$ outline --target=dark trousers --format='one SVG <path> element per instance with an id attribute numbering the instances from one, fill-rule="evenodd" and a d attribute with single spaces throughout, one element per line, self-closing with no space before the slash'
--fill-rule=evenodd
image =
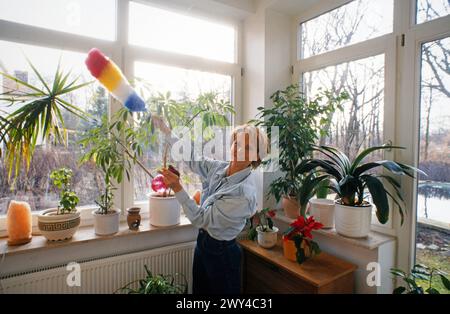
<path id="1" fill-rule="evenodd" d="M 241 249 L 238 245 L 235 240 L 227 241 L 220 241 L 213 238 L 204 230 L 200 228 L 197 240 L 197 244 L 195 249 L 193 265 L 193 294 L 239 294 L 241 286 Z"/>

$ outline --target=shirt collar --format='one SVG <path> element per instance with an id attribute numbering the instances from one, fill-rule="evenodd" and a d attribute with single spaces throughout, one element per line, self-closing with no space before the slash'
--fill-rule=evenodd
<path id="1" fill-rule="evenodd" d="M 225 178 L 225 180 L 233 184 L 234 183 L 238 183 L 244 180 L 250 174 L 252 170 L 251 166 L 248 167 L 239 171 L 228 177 L 226 177 L 226 175 L 227 171 L 230 166 L 230 164 L 229 164 L 220 172 L 221 176 Z"/>

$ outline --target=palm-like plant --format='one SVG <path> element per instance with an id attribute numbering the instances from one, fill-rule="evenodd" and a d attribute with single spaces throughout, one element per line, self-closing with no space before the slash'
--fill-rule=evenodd
<path id="1" fill-rule="evenodd" d="M 0 100 L 9 103 L 7 107 L 17 103 L 21 107 L 9 114 L 4 112 L 5 116 L 0 119 L 0 143 L 4 142 L 6 146 L 6 152 L 5 156 L 8 167 L 8 175 L 10 179 L 13 173 L 16 179 L 19 174 L 22 162 L 26 164 L 26 170 L 28 170 L 38 139 L 47 140 L 51 138 L 58 143 L 67 145 L 67 132 L 64 124 L 63 109 L 83 119 L 87 119 L 87 114 L 72 104 L 64 100 L 65 96 L 91 83 L 91 82 L 77 84 L 78 78 L 73 79 L 70 71 L 66 72 L 62 70 L 59 63 L 53 79 L 53 83 L 49 84 L 31 62 L 27 59 L 28 63 L 37 77 L 42 87 L 35 86 L 12 76 L 6 73 L 0 72 L 1 75 L 22 87 L 17 90 L 7 91 L 0 95 Z"/>
<path id="2" fill-rule="evenodd" d="M 424 173 L 415 167 L 388 160 L 375 161 L 364 163 L 364 159 L 372 153 L 380 150 L 403 149 L 405 148 L 389 145 L 383 145 L 369 148 L 363 151 L 352 161 L 342 152 L 335 148 L 326 146 L 314 147 L 315 150 L 327 157 L 326 159 L 309 159 L 304 161 L 299 164 L 297 169 L 298 173 L 304 173 L 318 168 L 330 177 L 330 189 L 337 193 L 340 198 L 340 204 L 350 206 L 361 206 L 367 203 L 364 198 L 364 192 L 367 188 L 372 196 L 373 202 L 376 207 L 376 214 L 380 223 L 385 224 L 388 220 L 390 207 L 389 209 L 388 195 L 398 205 L 401 217 L 401 222 L 403 225 L 404 215 L 403 206 L 404 200 L 401 193 L 399 181 L 389 175 L 377 174 L 370 171 L 379 167 L 383 167 L 394 175 L 407 176 L 414 178 L 417 172 Z M 393 193 L 384 187 L 386 183 L 392 188 Z"/>
<path id="3" fill-rule="evenodd" d="M 320 175 L 320 173 L 316 171 L 311 171 L 310 173 L 304 176 L 300 176 L 300 183 L 299 188 L 297 192 L 297 199 L 299 203 L 300 207 L 300 215 L 306 218 L 306 211 L 309 201 L 313 196 L 317 194 L 318 190 L 322 188 L 321 183 L 325 182 L 328 178 L 327 174 Z"/>

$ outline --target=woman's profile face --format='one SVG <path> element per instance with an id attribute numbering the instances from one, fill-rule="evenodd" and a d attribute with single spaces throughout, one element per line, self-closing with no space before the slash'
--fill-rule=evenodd
<path id="1" fill-rule="evenodd" d="M 256 139 L 252 140 L 250 135 L 245 132 L 237 132 L 233 138 L 231 146 L 231 160 L 240 163 L 249 164 L 254 161 L 258 160 L 257 151 L 257 146 Z"/>

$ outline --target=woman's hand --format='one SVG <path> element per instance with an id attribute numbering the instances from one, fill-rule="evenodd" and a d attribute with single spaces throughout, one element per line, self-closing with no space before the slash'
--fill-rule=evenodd
<path id="1" fill-rule="evenodd" d="M 170 188 L 176 193 L 182 190 L 182 186 L 180 182 L 180 178 L 176 174 L 169 170 L 165 168 L 163 168 L 157 172 L 163 175 L 163 181 L 166 186 Z"/>
<path id="2" fill-rule="evenodd" d="M 164 121 L 163 117 L 156 115 L 152 115 L 152 122 L 155 127 L 159 129 L 165 134 L 167 135 L 171 133 L 171 129 L 168 127 Z"/>

